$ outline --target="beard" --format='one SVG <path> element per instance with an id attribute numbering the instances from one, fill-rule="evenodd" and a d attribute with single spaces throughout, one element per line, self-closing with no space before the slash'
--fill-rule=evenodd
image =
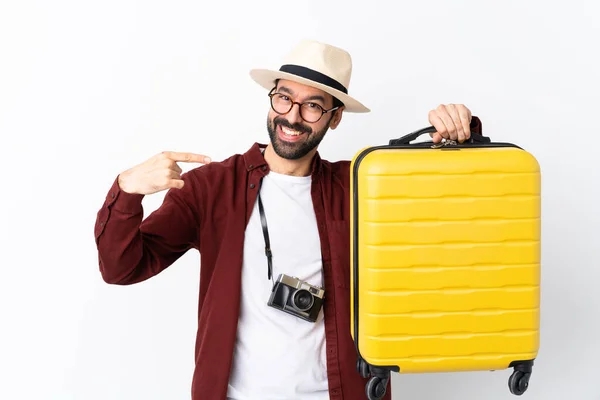
<path id="1" fill-rule="evenodd" d="M 291 124 L 284 117 L 275 117 L 272 121 L 267 119 L 267 127 L 271 143 L 276 154 L 284 159 L 293 160 L 299 159 L 305 156 L 320 144 L 329 128 L 329 122 L 321 131 L 315 132 L 307 125 L 300 123 Z M 302 133 L 306 138 L 305 140 L 296 142 L 287 142 L 280 139 L 277 130 L 277 126 L 285 127 Z"/>

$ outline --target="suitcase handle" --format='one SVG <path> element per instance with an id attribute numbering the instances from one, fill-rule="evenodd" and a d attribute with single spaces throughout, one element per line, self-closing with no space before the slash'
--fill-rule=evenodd
<path id="1" fill-rule="evenodd" d="M 429 126 L 406 135 L 401 137 L 397 139 L 393 139 L 389 141 L 389 145 L 407 145 L 409 144 L 423 134 L 432 133 L 436 132 L 435 127 Z M 470 138 L 464 141 L 463 144 L 487 143 L 491 142 L 490 138 L 474 132 L 471 132 Z"/>

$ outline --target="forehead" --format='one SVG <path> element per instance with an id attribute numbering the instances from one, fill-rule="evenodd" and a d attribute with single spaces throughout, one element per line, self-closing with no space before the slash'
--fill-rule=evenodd
<path id="1" fill-rule="evenodd" d="M 285 88 L 289 93 L 299 98 L 314 97 L 321 97 L 325 100 L 332 97 L 331 95 L 322 90 L 306 85 L 292 81 L 282 79 L 278 81 L 277 89 Z"/>

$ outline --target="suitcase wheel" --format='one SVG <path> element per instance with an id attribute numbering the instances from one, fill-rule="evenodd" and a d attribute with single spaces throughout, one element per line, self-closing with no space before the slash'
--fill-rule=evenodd
<path id="1" fill-rule="evenodd" d="M 508 382 L 509 388 L 511 393 L 518 396 L 524 394 L 527 389 L 531 373 L 515 370 L 510 377 Z"/>
<path id="2" fill-rule="evenodd" d="M 374 375 L 368 382 L 366 389 L 366 393 L 369 400 L 381 400 L 386 393 L 386 389 L 387 381 L 386 379 L 382 379 Z"/>
<path id="3" fill-rule="evenodd" d="M 514 367 L 514 371 L 511 375 L 508 381 L 508 384 L 511 394 L 519 396 L 525 393 L 528 388 L 529 382 L 533 368 L 534 360 L 521 360 L 512 362 L 509 367 Z"/>
<path id="4" fill-rule="evenodd" d="M 358 358 L 357 361 L 357 370 L 362 378 L 367 378 L 370 376 L 370 372 L 368 363 L 364 360 L 362 358 Z"/>

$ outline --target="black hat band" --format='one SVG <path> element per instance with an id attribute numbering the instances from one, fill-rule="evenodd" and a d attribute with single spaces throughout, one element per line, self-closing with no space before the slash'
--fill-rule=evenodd
<path id="1" fill-rule="evenodd" d="M 335 89 L 347 94 L 348 92 L 346 88 L 342 84 L 336 80 L 330 77 L 319 72 L 303 66 L 287 64 L 280 67 L 280 71 L 296 75 L 300 77 L 308 79 L 317 82 Z"/>

